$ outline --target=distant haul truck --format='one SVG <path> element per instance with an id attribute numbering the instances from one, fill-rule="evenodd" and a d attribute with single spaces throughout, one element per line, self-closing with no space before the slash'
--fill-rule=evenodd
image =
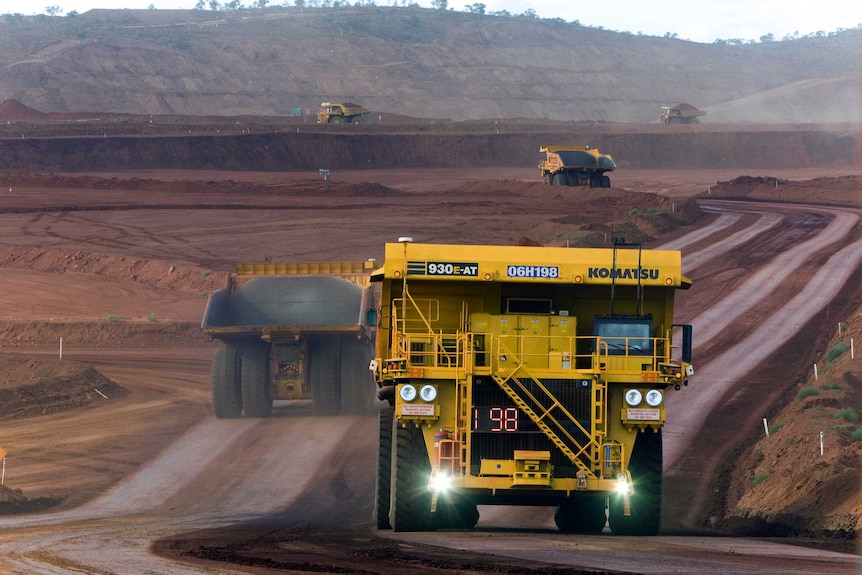
<path id="1" fill-rule="evenodd" d="M 616 165 L 612 157 L 588 146 L 541 146 L 539 151 L 545 155 L 539 164 L 539 168 L 543 179 L 548 185 L 569 186 L 580 186 L 594 188 L 610 188 L 610 178 L 606 173 L 614 170 Z"/>
<path id="2" fill-rule="evenodd" d="M 682 123 L 687 124 L 700 122 L 700 117 L 707 113 L 689 104 L 681 103 L 674 107 L 663 107 L 660 116 L 661 123 L 669 124 L 674 123 Z"/>
<path id="3" fill-rule="evenodd" d="M 202 323 L 203 333 L 224 342 L 225 347 L 216 353 L 212 366 L 212 400 L 216 417 L 225 418 L 270 416 L 274 400 L 312 400 L 315 413 L 323 415 L 370 410 L 374 404 L 374 381 L 368 369 L 373 353 L 376 301 L 376 286 L 370 286 L 369 279 L 373 263 L 369 261 L 290 264 L 238 264 L 226 288 L 213 292 L 209 297 Z"/>
<path id="4" fill-rule="evenodd" d="M 352 103 L 339 103 L 323 102 L 318 113 L 317 122 L 324 124 L 360 124 L 363 116 L 370 112 L 363 107 Z"/>
<path id="5" fill-rule="evenodd" d="M 685 385 L 694 372 L 691 362 L 691 326 L 674 324 L 674 293 L 692 284 L 681 272 L 681 253 L 622 245 L 601 249 L 417 244 L 406 238 L 386 245 L 384 265 L 371 278 L 382 286 L 376 357 L 372 365 L 380 398 L 392 404 L 380 414 L 375 519 L 377 527 L 405 531 L 473 528 L 479 519 L 478 505 L 554 506 L 556 526 L 563 532 L 600 533 L 608 520 L 614 534 L 654 535 L 659 531 L 663 480 L 662 429 L 666 419 L 666 394 Z"/>

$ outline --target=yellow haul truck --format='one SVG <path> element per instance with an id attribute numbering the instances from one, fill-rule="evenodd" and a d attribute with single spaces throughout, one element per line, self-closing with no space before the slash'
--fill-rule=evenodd
<path id="1" fill-rule="evenodd" d="M 225 347 L 217 351 L 212 366 L 212 396 L 215 415 L 222 418 L 270 416 L 274 400 L 312 400 L 315 413 L 326 415 L 347 411 L 361 412 L 372 409 L 374 382 L 367 368 L 374 355 L 374 327 L 373 316 L 377 305 L 376 286 L 371 286 L 369 280 L 373 262 L 286 263 L 237 264 L 227 287 L 210 294 L 202 323 L 203 333 L 224 342 Z"/>
<path id="2" fill-rule="evenodd" d="M 608 154 L 603 154 L 589 146 L 554 146 L 548 145 L 540 147 L 540 152 L 545 154 L 538 166 L 544 181 L 549 185 L 572 186 L 580 186 L 594 188 L 610 188 L 610 178 L 606 173 L 614 170 L 616 165 L 612 157 Z"/>
<path id="3" fill-rule="evenodd" d="M 611 530 L 618 534 L 654 534 L 659 530 L 662 486 L 662 427 L 665 421 L 665 394 L 686 384 L 693 371 L 691 360 L 691 326 L 673 324 L 674 290 L 690 288 L 691 283 L 681 272 L 681 252 L 646 250 L 624 244 L 605 249 L 584 249 L 417 244 L 404 238 L 386 245 L 384 265 L 371 276 L 382 285 L 375 360 L 370 364 L 378 384 L 378 396 L 392 406 L 381 411 L 375 513 L 377 527 L 405 531 L 473 527 L 478 521 L 477 505 L 556 506 L 555 523 L 564 532 L 600 533 L 605 525 L 607 505 Z"/>
<path id="4" fill-rule="evenodd" d="M 317 119 L 317 123 L 330 124 L 357 124 L 361 123 L 363 115 L 370 113 L 368 109 L 356 104 L 346 102 L 342 103 L 323 102 L 318 112 Z"/>

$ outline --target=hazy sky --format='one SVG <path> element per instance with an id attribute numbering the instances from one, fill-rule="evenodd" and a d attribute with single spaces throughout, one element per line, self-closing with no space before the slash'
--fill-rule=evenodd
<path id="1" fill-rule="evenodd" d="M 761 36 L 771 33 L 776 40 L 795 33 L 802 35 L 853 28 L 862 23 L 862 0 L 716 0 L 660 0 L 656 2 L 641 0 L 604 0 L 600 1 L 572 0 L 484 0 L 485 12 L 505 11 L 515 15 L 532 8 L 540 18 L 561 18 L 567 22 L 578 21 L 583 25 L 662 37 L 668 32 L 677 34 L 678 38 L 710 43 L 717 39 L 759 40 Z M 74 10 L 80 13 L 96 8 L 131 9 L 145 9 L 152 5 L 158 9 L 192 9 L 198 0 L 0 0 L 0 13 L 44 14 L 48 6 L 59 6 L 61 15 Z M 475 2 L 462 0 L 449 0 L 448 7 L 465 12 L 465 6 Z M 397 0 L 374 0 L 380 6 L 394 4 Z M 418 0 L 422 7 L 431 7 L 431 0 Z M 281 5 L 285 0 L 269 0 L 270 6 Z M 242 0 L 242 4 L 251 5 L 254 0 Z M 287 4 L 293 5 L 294 0 L 287 0 Z"/>

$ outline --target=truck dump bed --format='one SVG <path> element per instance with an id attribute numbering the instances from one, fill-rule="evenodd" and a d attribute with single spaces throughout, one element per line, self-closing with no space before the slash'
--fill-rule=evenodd
<path id="1" fill-rule="evenodd" d="M 362 324 L 367 277 L 362 275 L 367 270 L 357 269 L 363 262 L 322 269 L 306 269 L 300 268 L 282 269 L 262 264 L 256 269 L 250 265 L 239 265 L 229 287 L 215 291 L 210 295 L 202 321 L 202 330 L 215 338 L 271 332 L 325 332 L 357 330 Z M 289 275 L 305 273 L 318 275 Z M 250 275 L 246 274 L 273 274 L 269 275 Z"/>

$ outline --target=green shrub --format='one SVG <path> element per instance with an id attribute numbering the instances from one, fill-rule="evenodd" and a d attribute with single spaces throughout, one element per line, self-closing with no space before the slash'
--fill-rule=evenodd
<path id="1" fill-rule="evenodd" d="M 202 272 L 202 276 L 204 277 L 208 277 L 212 272 L 209 270 L 205 270 Z"/>
<path id="2" fill-rule="evenodd" d="M 862 441 L 862 428 L 857 428 L 852 432 L 851 437 L 856 441 Z"/>
<path id="3" fill-rule="evenodd" d="M 802 388 L 797 394 L 797 400 L 802 400 L 810 396 L 816 396 L 820 394 L 819 390 L 811 385 L 809 385 Z"/>
<path id="4" fill-rule="evenodd" d="M 782 428 L 785 424 L 784 422 L 777 422 L 772 424 L 768 426 L 769 434 L 771 435 L 775 433 Z"/>
<path id="5" fill-rule="evenodd" d="M 639 214 L 639 210 L 636 208 L 632 208 L 628 213 L 629 216 L 635 216 Z"/>
<path id="6" fill-rule="evenodd" d="M 832 381 L 833 382 L 824 383 L 821 387 L 821 389 L 826 390 L 840 390 L 841 386 L 838 382 Z"/>
<path id="7" fill-rule="evenodd" d="M 156 316 L 152 313 L 149 313 L 147 317 L 148 321 L 153 322 L 154 322 L 158 321 Z"/>
<path id="8" fill-rule="evenodd" d="M 770 472 L 766 471 L 756 473 L 752 482 L 752 487 L 756 487 L 770 476 Z"/>
<path id="9" fill-rule="evenodd" d="M 107 317 L 107 321 L 113 323 L 115 323 L 119 321 L 119 317 L 115 315 L 111 315 Z"/>
<path id="10" fill-rule="evenodd" d="M 856 422 L 859 418 L 858 412 L 852 407 L 847 407 L 836 411 L 833 415 L 833 419 L 843 419 L 849 422 Z"/>
<path id="11" fill-rule="evenodd" d="M 827 362 L 831 362 L 833 361 L 844 353 L 849 349 L 849 345 L 843 342 L 838 342 L 831 347 L 827 352 L 826 357 Z"/>

